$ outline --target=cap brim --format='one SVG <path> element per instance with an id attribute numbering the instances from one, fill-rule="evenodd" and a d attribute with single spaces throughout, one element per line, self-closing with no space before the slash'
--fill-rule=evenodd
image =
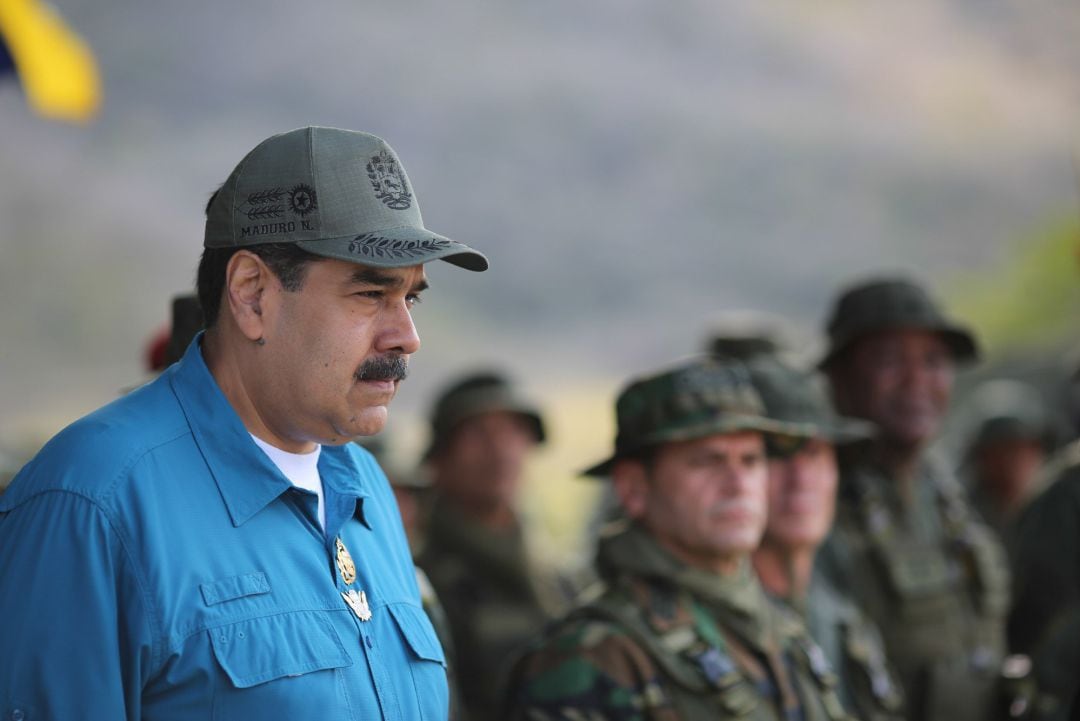
<path id="1" fill-rule="evenodd" d="M 960 363 L 971 363 L 977 361 L 980 355 L 978 345 L 972 333 L 960 326 L 946 324 L 938 326 L 901 326 L 869 329 L 854 333 L 838 342 L 831 344 L 826 354 L 816 365 L 817 369 L 824 371 L 856 341 L 861 338 L 879 332 L 894 330 L 913 329 L 930 331 L 940 334 L 949 348 L 955 362 Z"/>
<path id="2" fill-rule="evenodd" d="M 786 423 L 758 416 L 737 414 L 726 414 L 708 423 L 700 423 L 651 434 L 644 437 L 632 448 L 618 451 L 607 459 L 580 472 L 580 475 L 593 478 L 603 478 L 609 476 L 616 460 L 632 455 L 636 452 L 668 442 L 687 441 L 714 435 L 754 431 L 773 436 L 802 436 L 805 432 L 801 425 Z"/>
<path id="3" fill-rule="evenodd" d="M 489 266 L 487 258 L 481 253 L 464 244 L 434 233 L 422 227 L 402 226 L 356 235 L 327 239 L 295 241 L 296 246 L 315 255 L 376 267 L 398 268 L 422 264 L 435 260 L 442 260 L 468 270 L 478 272 L 487 270 Z"/>

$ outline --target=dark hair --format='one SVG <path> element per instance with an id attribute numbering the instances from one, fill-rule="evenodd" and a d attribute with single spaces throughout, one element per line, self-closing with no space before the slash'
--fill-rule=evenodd
<path id="1" fill-rule="evenodd" d="M 319 259 L 315 255 L 303 250 L 291 243 L 268 243 L 242 247 L 204 248 L 197 271 L 196 282 L 197 295 L 204 314 L 205 328 L 210 329 L 217 323 L 225 284 L 225 270 L 232 256 L 241 249 L 249 251 L 260 258 L 275 275 L 286 291 L 298 291 L 302 287 L 308 263 Z M 220 188 L 211 195 L 206 207 L 207 215 L 218 194 Z"/>

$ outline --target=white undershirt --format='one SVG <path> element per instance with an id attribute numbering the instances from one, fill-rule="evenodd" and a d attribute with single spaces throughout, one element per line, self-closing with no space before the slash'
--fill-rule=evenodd
<path id="1" fill-rule="evenodd" d="M 293 485 L 316 494 L 318 503 L 318 519 L 321 527 L 325 530 L 325 514 L 324 497 L 322 483 L 317 467 L 321 451 L 321 445 L 317 445 L 314 451 L 304 454 L 297 454 L 288 452 L 271 445 L 252 435 L 254 441 Z"/>

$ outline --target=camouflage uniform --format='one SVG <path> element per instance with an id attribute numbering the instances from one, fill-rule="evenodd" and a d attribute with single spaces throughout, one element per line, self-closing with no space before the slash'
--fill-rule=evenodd
<path id="1" fill-rule="evenodd" d="M 796 615 L 769 601 L 746 563 L 735 577 L 723 577 L 686 567 L 667 554 L 639 527 L 633 526 L 601 542 L 597 564 L 607 583 L 602 593 L 561 622 L 517 664 L 508 719 L 587 719 L 675 721 L 702 719 L 848 719 L 835 692 L 836 678 L 820 648 L 811 640 Z"/>
<path id="2" fill-rule="evenodd" d="M 1009 618 L 1009 638 L 1011 650 L 1031 655 L 1038 688 L 1038 696 L 1034 716 L 1040 719 L 1069 719 L 1070 702 L 1076 705 L 1080 688 L 1080 441 L 1064 448 L 1061 458 L 1068 460 L 1059 476 L 1024 512 L 1019 521 L 1014 561 L 1016 572 L 1016 600 Z"/>
<path id="3" fill-rule="evenodd" d="M 510 527 L 494 529 L 481 524 L 464 513 L 442 489 L 436 488 L 427 516 L 423 545 L 416 562 L 426 573 L 444 609 L 456 658 L 456 680 L 460 689 L 464 717 L 470 721 L 494 720 L 502 697 L 503 681 L 510 660 L 552 616 L 551 607 L 558 604 L 548 592 L 555 584 L 546 585 L 544 573 L 532 561 L 521 525 L 515 521 Z M 545 429 L 539 412 L 501 374 L 475 373 L 451 385 L 436 402 L 431 419 L 432 433 L 430 445 L 423 457 L 430 460 L 442 452 L 461 423 L 489 412 L 509 412 L 522 417 L 537 442 L 545 440 Z"/>
<path id="4" fill-rule="evenodd" d="M 887 660 L 880 632 L 850 598 L 839 591 L 818 571 L 814 571 L 804 595 L 780 599 L 804 619 L 810 635 L 821 647 L 838 677 L 837 691 L 845 707 L 861 718 L 874 721 L 903 719 L 903 692 Z M 748 364 L 753 385 L 761 396 L 769 417 L 790 424 L 808 439 L 820 438 L 835 448 L 864 440 L 872 435 L 873 426 L 865 422 L 839 416 L 832 411 L 817 377 L 790 367 L 774 356 L 760 355 Z"/>
<path id="5" fill-rule="evenodd" d="M 819 556 L 819 566 L 841 592 L 850 595 L 881 629 L 890 662 L 897 668 L 907 701 L 907 715 L 914 721 L 960 721 L 989 718 L 995 713 L 1004 651 L 1004 620 L 1009 600 L 1009 574 L 1004 549 L 996 536 L 974 513 L 964 491 L 947 466 L 924 453 L 915 474 L 914 497 L 908 504 L 899 495 L 897 480 L 875 462 L 870 444 L 841 449 L 839 499 L 834 530 Z M 887 330 L 916 329 L 935 332 L 958 362 L 977 357 L 977 346 L 969 331 L 947 319 L 921 287 L 904 280 L 882 280 L 856 286 L 840 297 L 829 325 L 830 347 L 821 367 L 836 373 L 835 362 L 862 337 Z"/>
<path id="6" fill-rule="evenodd" d="M 895 721 L 903 718 L 903 695 L 901 687 L 885 655 L 884 642 L 876 625 L 866 617 L 850 598 L 841 593 L 819 573 L 815 573 L 806 597 L 802 599 L 788 599 L 788 603 L 803 616 L 810 635 L 822 648 L 838 676 L 838 692 L 845 708 L 852 710 L 855 715 L 868 721 Z"/>
<path id="7" fill-rule="evenodd" d="M 512 657 L 550 617 L 541 602 L 541 595 L 534 585 L 532 570 L 520 528 L 498 534 L 475 524 L 447 504 L 437 503 L 432 513 L 424 550 L 416 561 L 425 570 L 446 612 L 452 643 L 457 655 L 456 679 L 461 689 L 467 719 L 496 718 L 492 711 L 498 707 L 502 687 L 501 680 Z"/>
<path id="8" fill-rule="evenodd" d="M 656 721 L 690 721 L 710 719 L 793 720 L 813 721 L 848 718 L 835 692 L 836 677 L 821 649 L 809 638 L 798 615 L 766 597 L 745 556 L 734 571 L 726 576 L 680 562 L 638 523 L 625 521 L 599 544 L 597 568 L 603 582 L 600 590 L 548 631 L 514 667 L 505 719 L 648 719 Z M 631 383 L 620 395 L 616 405 L 618 430 L 613 457 L 585 471 L 586 475 L 606 477 L 622 458 L 637 459 L 665 443 L 752 432 L 776 435 L 791 432 L 790 426 L 765 418 L 760 400 L 750 384 L 745 368 L 737 363 L 701 360 Z"/>
<path id="9" fill-rule="evenodd" d="M 881 628 L 890 660 L 896 667 L 910 704 L 909 719 L 985 719 L 991 711 L 995 685 L 1004 652 L 1003 620 L 1008 607 L 1009 576 L 1004 552 L 994 533 L 979 520 L 965 500 L 962 489 L 940 464 L 924 463 L 913 508 L 905 510 L 893 480 L 854 449 L 841 453 L 841 489 L 835 528 L 819 559 L 823 570 L 843 592 L 850 594 Z"/>

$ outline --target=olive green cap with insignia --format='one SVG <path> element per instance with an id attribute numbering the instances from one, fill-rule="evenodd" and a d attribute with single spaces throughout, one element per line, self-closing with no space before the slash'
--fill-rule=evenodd
<path id="1" fill-rule="evenodd" d="M 956 362 L 977 361 L 978 346 L 970 329 L 947 318 L 937 304 L 921 286 L 905 278 L 884 278 L 861 283 L 849 288 L 838 297 L 827 325 L 829 344 L 826 354 L 818 364 L 819 369 L 826 369 L 859 338 L 880 331 L 910 329 L 926 330 L 938 333 L 948 346 Z"/>
<path id="2" fill-rule="evenodd" d="M 752 431 L 779 436 L 799 435 L 798 427 L 767 418 L 762 401 L 752 385 L 746 366 L 736 361 L 705 357 L 692 360 L 660 373 L 632 381 L 620 393 L 616 402 L 617 432 L 613 456 L 583 471 L 581 475 L 606 478 L 618 458 L 633 457 L 652 447 L 668 442 L 691 440 L 713 435 Z"/>
<path id="3" fill-rule="evenodd" d="M 537 443 L 543 443 L 546 438 L 544 422 L 536 405 L 522 394 L 520 390 L 500 373 L 491 371 L 473 373 L 450 384 L 440 395 L 431 414 L 431 438 L 429 446 L 423 457 L 425 461 L 439 452 L 457 426 L 468 419 L 487 413 L 506 412 L 518 415 L 525 419 Z"/>
<path id="4" fill-rule="evenodd" d="M 866 421 L 844 417 L 836 414 L 826 396 L 818 374 L 794 369 L 774 357 L 756 357 L 748 366 L 752 384 L 762 399 L 768 417 L 785 423 L 792 427 L 792 434 L 804 439 L 821 438 L 835 445 L 841 445 L 870 438 L 874 435 L 874 426 Z"/>
<path id="5" fill-rule="evenodd" d="M 307 127 L 272 136 L 258 145 L 239 163 L 208 205 L 204 242 L 206 248 L 234 248 L 270 243 L 291 243 L 315 255 L 376 267 L 406 267 L 440 259 L 475 272 L 488 269 L 486 256 L 461 243 L 432 232 L 425 227 L 414 190 L 394 150 L 381 138 L 361 132 L 322 127 Z"/>

